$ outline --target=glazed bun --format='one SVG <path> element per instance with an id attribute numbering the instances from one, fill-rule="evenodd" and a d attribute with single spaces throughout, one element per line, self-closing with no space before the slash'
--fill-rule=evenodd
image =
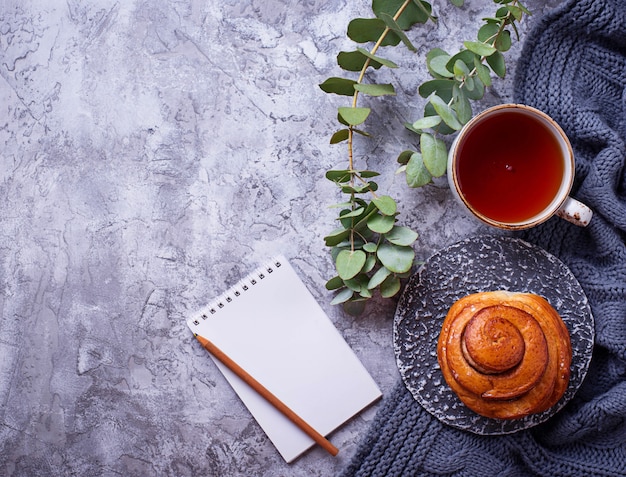
<path id="1" fill-rule="evenodd" d="M 535 294 L 494 291 L 476 293 L 463 297 L 453 304 L 444 320 L 438 342 L 437 353 L 439 364 L 446 382 L 468 408 L 483 416 L 500 419 L 515 419 L 547 410 L 559 401 L 568 387 L 572 353 L 569 333 L 560 316 L 545 299 Z"/>

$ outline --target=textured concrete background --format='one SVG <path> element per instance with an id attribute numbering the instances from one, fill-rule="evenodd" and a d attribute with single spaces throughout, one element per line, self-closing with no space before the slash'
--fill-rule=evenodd
<path id="1" fill-rule="evenodd" d="M 0 474 L 7 476 L 329 476 L 338 473 L 353 453 L 377 409 L 375 405 L 330 436 L 341 451 L 336 459 L 317 448 L 287 466 L 185 326 L 187 316 L 277 251 L 286 255 L 385 393 L 399 380 L 391 342 L 395 302 L 375 303 L 363 317 L 353 318 L 332 306 L 324 285 L 334 270 L 322 237 L 333 228 L 338 191 L 323 176 L 327 169 L 347 166 L 345 148 L 328 144 L 336 127 L 336 108 L 346 100 L 325 94 L 316 86 L 329 76 L 342 75 L 334 56 L 353 47 L 344 34 L 350 18 L 372 16 L 369 2 L 258 0 L 196 1 L 6 0 L 0 8 L 0 226 Z M 404 186 L 404 176 L 394 176 L 397 154 L 416 140 L 401 125 L 418 117 L 423 106 L 415 88 L 426 79 L 423 55 L 435 45 L 455 52 L 463 39 L 473 39 L 481 18 L 496 11 L 490 0 L 471 0 L 460 10 L 441 0 L 434 3 L 440 23 L 416 28 L 408 35 L 420 49 L 415 55 L 401 46 L 384 53 L 402 66 L 376 75 L 398 86 L 398 97 L 370 100 L 375 113 L 367 124 L 375 138 L 357 143 L 358 162 L 384 174 L 378 184 L 401 202 L 401 221 L 422 234 L 416 248 L 419 257 L 481 230 L 455 207 L 444 180 L 417 192 Z M 510 77 L 496 84 L 480 107 L 511 99 Z M 522 35 L 541 12 L 560 2 L 527 1 L 535 16 L 522 25 Z M 512 70 L 521 45 L 516 43 L 509 55 Z"/>

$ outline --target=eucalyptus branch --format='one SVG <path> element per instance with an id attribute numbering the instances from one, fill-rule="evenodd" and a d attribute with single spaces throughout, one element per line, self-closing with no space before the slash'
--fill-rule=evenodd
<path id="1" fill-rule="evenodd" d="M 374 290 L 379 290 L 383 297 L 392 297 L 401 290 L 401 278 L 406 277 L 414 264 L 415 254 L 412 246 L 419 235 L 407 227 L 397 225 L 397 202 L 388 195 L 377 195 L 378 185 L 372 179 L 380 174 L 369 170 L 360 170 L 355 167 L 354 146 L 355 135 L 370 136 L 361 127 L 371 112 L 370 107 L 358 107 L 358 101 L 361 94 L 376 97 L 396 94 L 392 84 L 373 84 L 364 82 L 368 71 L 382 67 L 397 68 L 396 63 L 377 55 L 382 47 L 403 44 L 412 51 L 416 50 L 404 32 L 417 23 L 425 23 L 430 20 L 434 21 L 431 4 L 421 0 L 374 0 L 372 6 L 376 17 L 368 19 L 358 18 L 351 21 L 348 27 L 348 37 L 357 43 L 373 43 L 369 50 L 359 47 L 350 52 L 340 52 L 337 58 L 339 66 L 346 71 L 357 73 L 357 80 L 337 77 L 330 78 L 320 85 L 322 91 L 351 97 L 350 107 L 338 107 L 338 120 L 345 127 L 334 133 L 331 139 L 332 145 L 347 141 L 348 165 L 346 169 L 328 171 L 326 177 L 337 184 L 342 192 L 349 196 L 346 201 L 336 205 L 340 210 L 338 219 L 340 226 L 325 237 L 325 244 L 329 246 L 336 266 L 337 275 L 328 281 L 327 288 L 337 292 L 332 304 L 342 303 L 350 313 L 360 313 L 366 300 L 372 297 Z"/>
<path id="2" fill-rule="evenodd" d="M 359 313 L 375 289 L 384 297 L 392 297 L 400 291 L 402 278 L 407 277 L 415 261 L 415 253 L 412 246 L 419 235 L 407 227 L 397 225 L 397 203 L 391 196 L 377 194 L 378 186 L 373 180 L 380 173 L 370 170 L 361 170 L 355 166 L 354 147 L 355 135 L 370 137 L 362 128 L 372 110 L 368 107 L 359 106 L 360 95 L 375 97 L 396 94 L 393 84 L 364 83 L 369 71 L 384 68 L 398 68 L 394 62 L 378 55 L 380 49 L 402 43 L 411 51 L 417 51 L 404 32 L 416 24 L 435 20 L 430 3 L 423 0 L 373 0 L 372 9 L 376 18 L 355 18 L 348 24 L 347 36 L 357 44 L 372 44 L 369 50 L 361 47 L 337 55 L 338 65 L 345 71 L 355 74 L 356 78 L 331 77 L 319 85 L 327 93 L 351 97 L 350 106 L 338 107 L 338 120 L 342 127 L 331 136 L 330 144 L 347 143 L 347 168 L 327 171 L 326 177 L 335 183 L 347 197 L 345 201 L 335 205 L 339 210 L 338 218 L 339 226 L 324 238 L 335 263 L 337 275 L 326 283 L 327 289 L 336 291 L 332 304 L 342 304 L 350 313 Z M 516 22 L 530 13 L 519 0 L 492 0 L 499 6 L 494 16 L 484 19 L 476 40 L 463 42 L 463 48 L 453 56 L 440 48 L 433 48 L 426 56 L 426 66 L 432 78 L 419 86 L 419 94 L 427 100 L 423 116 L 405 127 L 419 135 L 419 151 L 406 150 L 399 154 L 400 172 L 405 172 L 407 183 L 412 187 L 424 186 L 445 173 L 447 162 L 447 146 L 441 136 L 454 133 L 470 120 L 473 114 L 471 102 L 482 99 L 486 88 L 492 85 L 491 73 L 503 78 L 506 73 L 503 53 L 511 47 L 511 28 L 519 38 Z M 449 0 L 456 6 L 462 6 L 465 0 Z"/>
<path id="3" fill-rule="evenodd" d="M 404 126 L 419 135 L 420 150 L 404 150 L 398 157 L 398 161 L 401 165 L 398 172 L 405 172 L 408 185 L 412 187 L 420 187 L 432 182 L 433 178 L 442 176 L 446 170 L 448 152 L 446 143 L 440 137 L 456 132 L 473 117 L 471 101 L 477 101 L 483 98 L 486 87 L 492 86 L 491 72 L 502 79 L 506 74 L 504 54 L 511 46 L 510 26 L 519 40 L 519 35 L 516 23 L 531 12 L 518 0 L 493 0 L 499 7 L 493 17 L 483 18 L 484 23 L 478 31 L 477 40 L 463 42 L 464 48 L 453 56 L 438 48 L 433 49 L 427 54 L 426 61 L 428 70 L 433 79 L 422 84 L 419 89 L 419 94 L 428 100 L 424 109 L 423 117 L 412 123 Z"/>

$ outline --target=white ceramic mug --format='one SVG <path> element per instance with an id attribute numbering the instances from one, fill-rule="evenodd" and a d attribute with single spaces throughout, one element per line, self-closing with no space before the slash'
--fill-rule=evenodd
<path id="1" fill-rule="evenodd" d="M 532 107 L 516 104 L 504 104 L 487 109 L 474 117 L 460 130 L 449 151 L 447 169 L 448 182 L 455 197 L 468 212 L 483 222 L 502 229 L 515 230 L 533 227 L 557 215 L 579 226 L 588 226 L 593 213 L 586 205 L 569 196 L 575 175 L 574 156 L 570 142 L 560 126 L 546 114 Z"/>

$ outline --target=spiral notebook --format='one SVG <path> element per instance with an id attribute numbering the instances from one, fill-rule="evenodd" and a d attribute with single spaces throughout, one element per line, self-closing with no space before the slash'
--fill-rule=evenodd
<path id="1" fill-rule="evenodd" d="M 366 369 L 313 297 L 290 264 L 283 256 L 278 256 L 253 272 L 190 318 L 187 323 L 193 332 L 211 341 L 322 435 L 327 435 L 381 397 L 381 392 Z M 213 359 L 220 370 L 285 460 L 290 462 L 314 445 L 313 440 L 260 396 L 238 377 L 217 360 Z"/>

